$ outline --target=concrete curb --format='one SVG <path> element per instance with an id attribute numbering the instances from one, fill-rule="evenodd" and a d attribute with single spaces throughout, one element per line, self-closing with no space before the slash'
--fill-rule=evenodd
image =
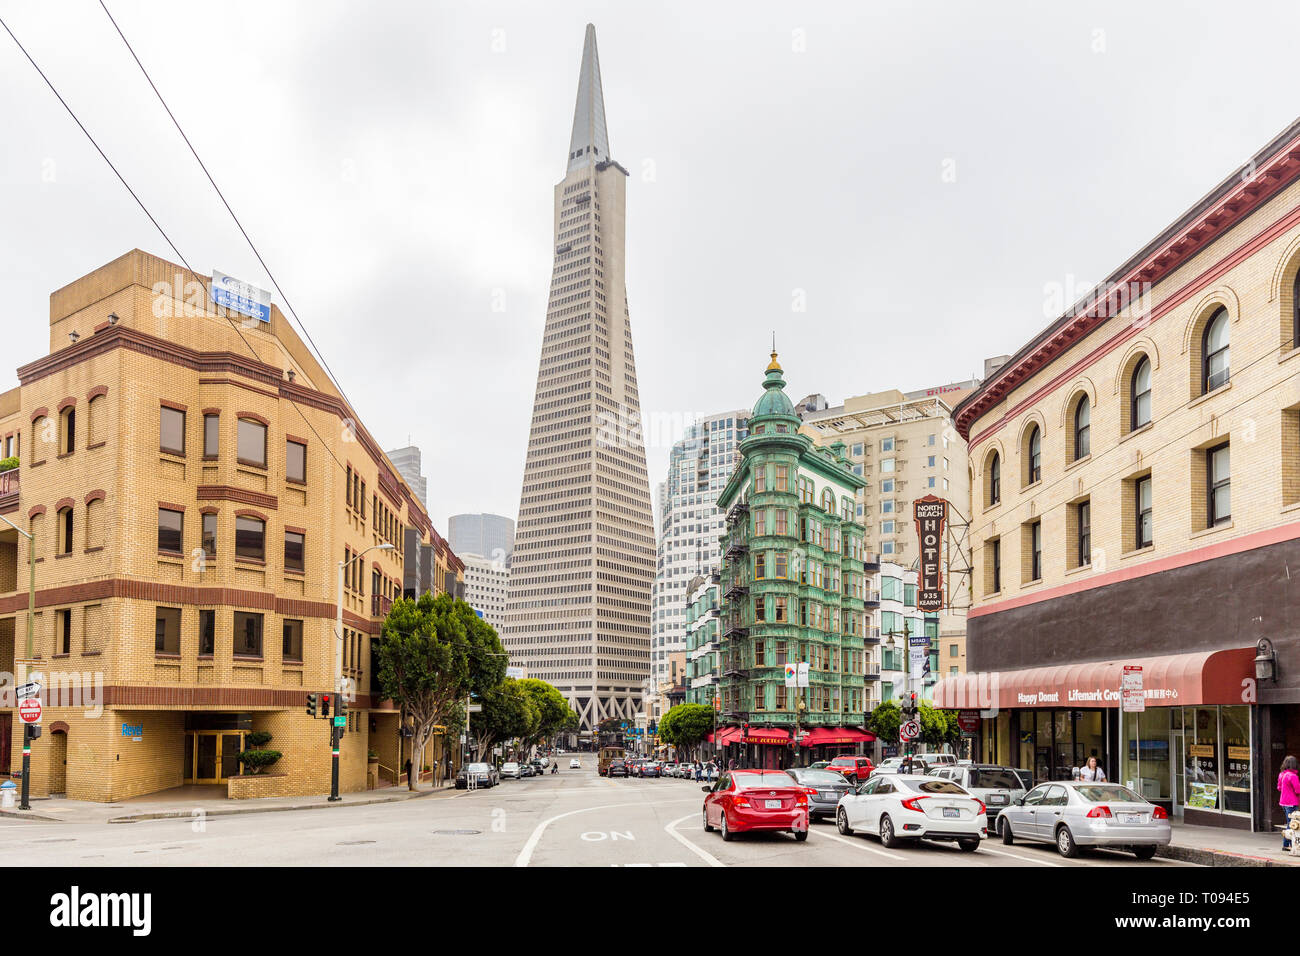
<path id="1" fill-rule="evenodd" d="M 1170 844 L 1157 849 L 1156 856 L 1211 867 L 1294 867 L 1298 865 L 1279 860 L 1224 851 Z"/>
<path id="2" fill-rule="evenodd" d="M 50 816 L 29 810 L 23 811 L 15 808 L 13 809 L 0 809 L 0 816 L 11 817 L 24 820 L 52 822 L 63 822 L 59 818 Z"/>
<path id="3" fill-rule="evenodd" d="M 221 807 L 211 809 L 200 807 L 205 816 L 222 816 L 258 813 L 310 810 L 322 810 L 400 802 L 438 795 L 453 788 L 440 788 L 433 790 L 410 792 L 404 794 L 364 799 L 273 806 Z M 161 811 L 124 815 L 111 818 L 104 822 L 111 824 L 121 824 L 162 819 L 193 818 L 194 808 L 186 810 Z"/>

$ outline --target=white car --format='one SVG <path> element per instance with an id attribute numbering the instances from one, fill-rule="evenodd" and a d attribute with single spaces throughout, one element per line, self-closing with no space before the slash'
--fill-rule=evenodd
<path id="1" fill-rule="evenodd" d="M 961 850 L 971 852 L 978 849 L 981 839 L 987 835 L 986 805 L 955 782 L 934 777 L 914 774 L 885 773 L 872 776 L 856 790 L 841 797 L 836 810 L 836 822 L 840 834 L 850 835 L 859 830 L 878 835 L 883 847 L 895 847 L 905 840 L 924 839 L 956 842 Z"/>
<path id="2" fill-rule="evenodd" d="M 572 758 L 569 763 L 569 769 L 581 769 L 581 764 L 580 760 L 576 758 Z"/>
<path id="3" fill-rule="evenodd" d="M 520 764 L 516 762 L 506 762 L 502 764 L 499 774 L 501 778 L 511 777 L 517 779 L 521 778 L 522 774 Z"/>

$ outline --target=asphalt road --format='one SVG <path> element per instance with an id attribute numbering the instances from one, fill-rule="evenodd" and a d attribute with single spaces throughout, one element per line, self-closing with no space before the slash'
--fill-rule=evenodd
<path id="1" fill-rule="evenodd" d="M 1 820 L 7 865 L 146 866 L 413 865 L 454 866 L 858 866 L 1065 867 L 1130 866 L 1165 867 L 1185 865 L 1159 859 L 1141 864 L 1128 854 L 1096 851 L 1074 861 L 1061 858 L 1052 847 L 986 841 L 976 853 L 962 853 L 953 844 L 925 844 L 885 851 L 874 838 L 840 836 L 832 823 L 815 823 L 807 842 L 800 844 L 787 834 L 745 835 L 730 843 L 702 830 L 700 784 L 677 779 L 600 779 L 592 755 L 584 755 L 584 768 L 538 778 L 504 781 L 499 787 L 475 792 L 457 791 L 392 804 L 101 825 Z"/>

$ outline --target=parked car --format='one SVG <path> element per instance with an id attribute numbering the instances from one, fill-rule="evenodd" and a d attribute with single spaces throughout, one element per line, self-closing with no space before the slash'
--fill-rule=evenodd
<path id="1" fill-rule="evenodd" d="M 571 758 L 569 762 L 569 769 L 581 769 L 581 763 L 579 759 L 575 758 Z"/>
<path id="2" fill-rule="evenodd" d="M 807 789 L 809 797 L 809 810 L 811 819 L 815 820 L 824 817 L 834 817 L 841 797 L 854 791 L 854 786 L 841 773 L 827 769 L 791 768 L 786 771 L 799 785 Z"/>
<path id="3" fill-rule="evenodd" d="M 674 776 L 677 765 L 675 762 L 665 762 L 661 764 L 656 764 L 657 776 Z"/>
<path id="4" fill-rule="evenodd" d="M 956 766 L 959 762 L 956 756 L 950 753 L 926 753 L 920 755 L 926 762 L 927 766 L 931 769 L 937 767 Z"/>
<path id="5" fill-rule="evenodd" d="M 606 772 L 606 776 L 611 778 L 618 776 L 626 778 L 629 774 L 627 762 L 621 759 L 614 759 L 609 762 Z"/>
<path id="6" fill-rule="evenodd" d="M 865 781 L 871 774 L 874 768 L 871 760 L 865 756 L 846 755 L 833 758 L 830 762 L 828 769 L 841 773 L 851 783 L 856 784 L 861 781 Z"/>
<path id="7" fill-rule="evenodd" d="M 807 769 L 825 769 L 829 767 L 830 763 L 829 761 L 816 761 L 809 765 Z"/>
<path id="8" fill-rule="evenodd" d="M 835 814 L 840 834 L 851 835 L 857 830 L 877 834 L 883 847 L 896 847 L 904 840 L 926 839 L 957 842 L 960 849 L 969 852 L 977 850 L 987 830 L 986 808 L 982 802 L 953 781 L 915 774 L 885 773 L 870 778 L 853 793 L 844 795 Z"/>
<path id="9" fill-rule="evenodd" d="M 497 785 L 500 780 L 498 773 L 489 763 L 475 763 L 465 764 L 457 774 L 455 780 L 455 788 L 460 789 L 468 789 L 470 778 L 474 778 L 476 787 L 490 788 Z"/>
<path id="10" fill-rule="evenodd" d="M 644 762 L 640 770 L 640 776 L 645 777 L 653 777 L 657 778 L 663 776 L 663 768 L 657 761 L 649 760 Z"/>
<path id="11" fill-rule="evenodd" d="M 731 841 L 736 833 L 754 831 L 789 831 L 800 842 L 807 840 L 809 823 L 809 796 L 805 789 L 794 782 L 785 771 L 765 770 L 737 770 L 724 772 L 714 785 L 701 787 L 706 793 L 703 808 L 704 831 L 720 830 L 724 841 Z"/>
<path id="12" fill-rule="evenodd" d="M 1022 781 L 1014 769 L 992 764 L 970 764 L 964 765 L 941 766 L 930 770 L 929 775 L 954 781 L 985 803 L 990 827 L 994 828 L 995 820 L 1002 811 L 1027 794 Z"/>
<path id="13" fill-rule="evenodd" d="M 1054 843 L 1062 857 L 1076 857 L 1080 847 L 1105 847 L 1130 851 L 1140 860 L 1151 860 L 1159 846 L 1168 845 L 1171 839 L 1171 828 L 1167 811 L 1120 784 L 1077 781 L 1042 783 L 999 815 L 997 831 L 1006 845 L 1018 840 Z"/>
<path id="14" fill-rule="evenodd" d="M 904 773 L 908 770 L 905 765 L 906 757 L 898 756 L 887 758 L 871 772 L 874 774 L 881 773 Z M 926 774 L 929 768 L 925 759 L 926 755 L 917 754 L 912 756 L 912 772 L 916 774 Z"/>
<path id="15" fill-rule="evenodd" d="M 521 767 L 518 762 L 510 761 L 502 764 L 499 773 L 500 777 L 507 778 L 519 779 L 523 776 Z"/>

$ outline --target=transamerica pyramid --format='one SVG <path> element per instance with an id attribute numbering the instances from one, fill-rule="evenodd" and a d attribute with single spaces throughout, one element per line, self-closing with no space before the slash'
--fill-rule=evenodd
<path id="1" fill-rule="evenodd" d="M 631 330 L 625 288 L 625 199 L 627 171 L 611 158 L 594 25 L 586 30 L 566 175 L 554 190 L 554 263 L 512 559 L 503 639 L 513 664 L 558 687 L 578 713 L 585 731 L 612 717 L 630 721 L 640 710 L 642 684 L 650 672 L 650 593 L 655 570 L 655 542 Z"/>

